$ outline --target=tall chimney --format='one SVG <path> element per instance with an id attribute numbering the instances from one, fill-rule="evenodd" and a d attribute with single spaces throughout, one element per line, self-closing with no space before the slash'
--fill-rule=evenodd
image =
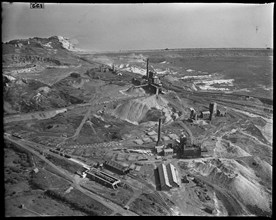
<path id="1" fill-rule="evenodd" d="M 160 142 L 161 136 L 161 122 L 162 124 L 161 118 L 159 118 L 159 122 L 158 131 L 158 137 L 156 145 L 158 146 Z"/>
<path id="2" fill-rule="evenodd" d="M 147 58 L 146 62 L 147 60 L 146 68 L 146 75 L 148 82 L 149 80 L 149 76 L 148 65 L 149 59 Z"/>

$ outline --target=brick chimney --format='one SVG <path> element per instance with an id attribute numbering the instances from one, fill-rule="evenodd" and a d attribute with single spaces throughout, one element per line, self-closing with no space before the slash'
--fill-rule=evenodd
<path id="1" fill-rule="evenodd" d="M 160 144 L 161 134 L 161 125 L 162 121 L 161 120 L 163 119 L 159 118 L 158 132 L 158 137 L 156 145 L 158 146 Z"/>

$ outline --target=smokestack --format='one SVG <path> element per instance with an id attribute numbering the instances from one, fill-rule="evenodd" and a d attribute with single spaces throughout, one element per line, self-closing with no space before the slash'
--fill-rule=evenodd
<path id="1" fill-rule="evenodd" d="M 161 118 L 159 118 L 159 122 L 158 131 L 158 139 L 156 145 L 158 146 L 160 142 L 161 136 L 161 122 L 162 124 Z"/>
<path id="2" fill-rule="evenodd" d="M 147 60 L 146 68 L 146 74 L 147 80 L 149 80 L 149 76 L 148 65 L 149 59 L 147 58 L 146 62 Z"/>

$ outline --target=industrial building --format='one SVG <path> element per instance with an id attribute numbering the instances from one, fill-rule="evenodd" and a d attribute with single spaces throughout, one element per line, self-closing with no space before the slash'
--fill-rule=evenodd
<path id="1" fill-rule="evenodd" d="M 205 119 L 210 119 L 210 111 L 201 111 L 200 114 L 200 118 Z"/>
<path id="2" fill-rule="evenodd" d="M 174 166 L 170 163 L 165 167 L 167 167 L 167 171 L 169 179 L 169 181 L 173 188 L 174 187 L 178 187 L 180 186 L 180 182 L 178 174 L 178 172 L 175 167 L 176 166 Z"/>
<path id="3" fill-rule="evenodd" d="M 182 158 L 197 158 L 201 156 L 201 150 L 200 146 L 195 145 L 189 146 L 185 146 L 185 144 L 182 148 Z"/>
<path id="4" fill-rule="evenodd" d="M 164 156 L 165 156 L 173 155 L 173 149 L 169 148 L 165 149 L 163 151 Z"/>
<path id="5" fill-rule="evenodd" d="M 164 146 L 155 146 L 155 151 L 158 155 L 159 154 L 163 151 Z"/>
<path id="6" fill-rule="evenodd" d="M 161 190 L 165 190 L 167 191 L 171 189 L 173 187 L 170 184 L 168 175 L 167 170 L 165 164 L 160 164 L 157 169 L 158 170 L 159 178 L 160 182 Z"/>
<path id="7" fill-rule="evenodd" d="M 129 169 L 128 168 L 123 166 L 120 164 L 110 160 L 111 161 L 106 161 L 104 162 L 104 166 L 107 170 L 108 169 L 113 172 L 117 173 L 121 175 L 127 174 L 129 171 Z"/>
<path id="8" fill-rule="evenodd" d="M 160 164 L 157 168 L 159 176 L 160 183 L 161 189 L 161 190 L 165 190 L 167 191 L 174 187 L 178 187 L 180 186 L 180 182 L 177 170 L 176 169 L 171 163 L 170 163 L 166 165 L 164 164 Z"/>
<path id="9" fill-rule="evenodd" d="M 158 94 L 162 92 L 162 84 L 159 78 L 157 77 L 155 72 L 153 71 L 149 71 L 149 59 L 147 59 L 146 62 L 146 76 L 144 76 L 142 80 L 141 80 L 134 78 L 132 79 L 132 83 L 137 86 L 141 87 L 147 91 L 151 93 Z"/>
<path id="10" fill-rule="evenodd" d="M 155 74 L 154 73 L 150 71 L 148 77 L 148 83 L 147 87 L 150 92 L 158 95 L 158 94 L 162 92 L 162 86 L 160 81 L 158 77 L 153 75 Z"/>
<path id="11" fill-rule="evenodd" d="M 86 176 L 91 179 L 104 185 L 108 187 L 110 187 L 114 189 L 118 188 L 118 185 L 116 184 L 120 183 L 120 180 L 106 173 L 93 168 L 89 171 L 88 171 Z"/>
<path id="12" fill-rule="evenodd" d="M 183 133 L 180 137 L 180 140 L 179 145 L 184 145 L 188 146 L 192 145 L 191 139 L 190 138 L 186 138 L 188 137 L 184 134 Z"/>
<path id="13" fill-rule="evenodd" d="M 181 136 L 183 137 L 180 137 L 180 142 L 178 148 L 178 152 L 181 158 L 197 158 L 201 156 L 201 148 L 200 146 L 193 143 L 185 136 Z"/>
<path id="14" fill-rule="evenodd" d="M 218 109 L 217 112 L 217 116 L 221 117 L 225 117 L 227 113 L 227 110 L 225 109 Z"/>
<path id="15" fill-rule="evenodd" d="M 217 103 L 213 102 L 209 104 L 209 111 L 202 111 L 201 110 L 200 115 L 199 117 L 203 119 L 209 119 L 211 121 L 213 117 L 218 116 L 225 116 L 226 112 L 225 114 L 226 111 L 220 110 L 217 109 Z M 195 110 L 192 108 L 190 108 L 191 112 L 190 117 L 190 119 L 194 119 L 197 120 L 195 119 L 197 116 Z"/>
<path id="16" fill-rule="evenodd" d="M 198 118 L 198 116 L 195 110 L 196 109 L 190 108 L 191 113 L 190 114 L 190 120 L 197 120 Z"/>
<path id="17" fill-rule="evenodd" d="M 102 64 L 100 67 L 100 72 L 108 72 L 110 69 L 110 67 L 106 65 Z"/>

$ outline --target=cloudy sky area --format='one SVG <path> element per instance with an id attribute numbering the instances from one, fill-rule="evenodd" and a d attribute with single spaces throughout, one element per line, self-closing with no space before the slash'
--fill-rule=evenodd
<path id="1" fill-rule="evenodd" d="M 29 3 L 2 3 L 2 41 L 5 42 L 13 39 L 17 39 L 33 37 L 48 37 L 56 35 L 68 37 L 78 43 L 78 48 L 96 51 L 107 50 L 155 49 L 172 48 L 229 48 L 233 47 L 252 48 L 257 48 L 272 47 L 273 25 L 273 4 L 185 4 L 173 3 L 167 4 L 163 3 L 157 4 L 57 4 L 45 3 L 45 9 L 30 9 Z"/>

